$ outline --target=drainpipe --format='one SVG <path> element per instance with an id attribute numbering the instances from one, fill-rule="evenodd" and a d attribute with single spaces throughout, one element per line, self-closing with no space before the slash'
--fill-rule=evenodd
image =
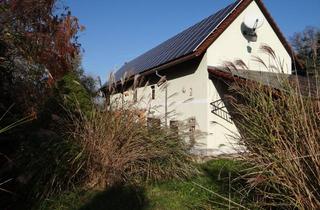
<path id="1" fill-rule="evenodd" d="M 167 112 L 168 114 L 167 107 L 168 109 L 167 103 L 168 99 L 167 101 L 167 91 L 168 93 L 167 88 L 167 81 L 166 78 L 164 83 L 165 85 L 165 126 L 166 128 L 168 124 L 167 123 Z M 164 77 L 166 77 L 161 75 L 160 75 L 157 70 L 155 73 L 160 79 Z"/>

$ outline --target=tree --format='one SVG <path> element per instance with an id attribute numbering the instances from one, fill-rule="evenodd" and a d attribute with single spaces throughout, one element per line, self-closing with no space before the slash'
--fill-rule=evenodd
<path id="1" fill-rule="evenodd" d="M 95 78 L 91 76 L 86 74 L 82 65 L 82 56 L 83 55 L 79 54 L 73 59 L 73 69 L 75 73 L 75 75 L 79 81 L 84 87 L 87 90 L 91 97 L 95 97 L 96 96 L 98 91 L 96 90 L 99 88 L 97 88 L 99 81 L 98 83 L 98 78 Z"/>
<path id="2" fill-rule="evenodd" d="M 12 104 L 16 104 L 18 110 L 24 114 L 36 111 L 50 92 L 52 81 L 60 79 L 68 72 L 72 71 L 72 60 L 79 52 L 80 45 L 77 41 L 77 33 L 84 28 L 79 25 L 77 18 L 72 16 L 70 11 L 66 8 L 60 9 L 56 8 L 57 0 L 2 0 L 0 3 L 0 90 L 0 111 L 4 110 Z"/>
<path id="3" fill-rule="evenodd" d="M 79 109 L 84 113 L 85 113 L 89 112 L 92 107 L 92 103 L 91 98 L 89 93 L 86 89 L 81 83 L 79 79 L 76 74 L 72 73 L 67 73 L 69 74 L 65 75 L 62 79 L 57 82 L 57 86 L 56 88 L 57 94 L 63 99 L 59 102 L 62 102 L 61 105 L 65 105 L 67 109 L 71 110 L 75 110 Z"/>
<path id="4" fill-rule="evenodd" d="M 292 44 L 298 56 L 302 61 L 305 67 L 306 68 L 305 73 L 309 75 L 315 75 L 320 73 L 320 30 L 319 28 L 311 27 L 307 27 L 304 31 L 296 33 L 294 35 L 291 39 Z"/>
<path id="5" fill-rule="evenodd" d="M 0 121 L 0 128 L 17 121 L 31 113 L 38 117 L 46 102 L 55 94 L 55 88 L 60 85 L 55 81 L 61 81 L 64 76 L 74 72 L 73 61 L 79 53 L 80 47 L 77 34 L 84 28 L 79 25 L 77 17 L 72 16 L 68 8 L 57 8 L 58 0 L 0 0 L 0 117 L 4 112 L 7 116 Z M 30 192 L 23 187 L 28 178 L 21 182 L 17 177 L 33 175 L 32 168 L 19 167 L 22 163 L 19 158 L 22 154 L 30 158 L 26 161 L 31 163 L 33 159 L 44 163 L 50 155 L 46 153 L 42 156 L 35 156 L 32 149 L 41 148 L 43 144 L 50 152 L 57 146 L 57 142 L 51 140 L 56 136 L 64 140 L 61 133 L 43 129 L 44 127 L 40 120 L 35 120 L 29 124 L 13 129 L 0 136 L 0 172 L 2 180 L 14 180 L 4 187 L 18 196 L 0 192 L 0 209 L 20 209 L 20 206 L 16 208 L 11 205 L 18 205 L 17 198 L 24 200 L 24 192 Z M 71 77 L 59 86 L 66 87 L 63 93 L 70 91 L 69 97 L 71 104 L 75 101 L 73 97 L 90 104 L 90 97 L 85 95 L 82 87 L 77 85 Z M 22 201 L 24 208 L 28 208 L 26 202 Z M 39 140 L 43 132 L 46 138 Z M 46 166 L 55 161 L 48 160 Z M 71 148 L 61 146 L 67 151 Z M 12 108 L 6 112 L 10 106 Z"/>

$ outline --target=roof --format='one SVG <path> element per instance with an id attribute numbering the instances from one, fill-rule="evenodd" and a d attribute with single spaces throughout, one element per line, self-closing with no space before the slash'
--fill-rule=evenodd
<path id="1" fill-rule="evenodd" d="M 218 27 L 221 22 L 235 9 L 239 2 L 235 2 L 198 23 L 192 26 L 173 37 L 138 57 L 123 66 L 117 71 L 115 76 L 116 80 L 120 79 L 122 75 L 126 72 L 132 75 L 135 74 L 140 73 L 144 71 L 161 65 L 176 59 L 183 56 L 187 55 L 195 51 L 199 46 L 208 36 L 214 29 Z"/>
<path id="2" fill-rule="evenodd" d="M 296 60 L 293 51 L 268 11 L 261 0 L 238 0 L 228 6 L 178 34 L 159 45 L 122 66 L 115 74 L 115 80 L 119 81 L 124 74 L 127 73 L 126 78 L 138 74 L 144 74 L 153 72 L 157 70 L 161 70 L 193 58 L 202 55 L 208 48 L 245 9 L 251 2 L 255 1 L 276 33 L 290 55 Z"/>
<path id="3" fill-rule="evenodd" d="M 309 78 L 302 76 L 285 74 L 283 73 L 267 72 L 247 70 L 234 70 L 226 69 L 218 67 L 208 67 L 208 71 L 210 75 L 218 79 L 225 81 L 232 81 L 230 82 L 239 81 L 247 81 L 256 82 L 260 84 L 274 88 L 278 90 L 282 90 L 284 89 L 283 85 L 283 81 L 288 81 L 292 85 L 296 87 L 298 86 L 300 91 L 303 96 L 310 96 L 315 99 L 319 99 L 318 86 L 316 80 L 313 78 Z"/>

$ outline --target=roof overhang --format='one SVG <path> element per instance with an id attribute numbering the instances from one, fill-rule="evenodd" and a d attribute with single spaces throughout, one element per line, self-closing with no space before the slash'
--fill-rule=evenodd
<path id="1" fill-rule="evenodd" d="M 233 82 L 244 84 L 244 83 L 248 84 L 259 84 L 267 87 L 271 87 L 276 90 L 280 91 L 286 91 L 283 85 L 283 82 L 287 82 L 293 87 L 298 87 L 300 92 L 302 96 L 311 97 L 317 100 L 319 99 L 319 94 L 317 88 L 317 80 L 297 75 L 293 75 L 281 73 L 267 72 L 247 70 L 233 70 L 217 67 L 208 66 L 208 70 L 209 76 L 221 80 L 230 86 Z"/>
<path id="2" fill-rule="evenodd" d="M 200 56 L 201 54 L 200 55 L 195 52 L 192 53 L 187 55 L 179 58 L 172 61 L 156 67 L 148 70 L 142 71 L 144 72 L 139 73 L 139 76 L 140 78 L 145 77 L 152 74 L 155 74 L 156 72 L 164 70 L 174 66 L 191 60 L 195 58 Z M 108 82 L 107 82 L 99 89 L 104 92 L 105 92 L 104 88 L 108 88 Z M 128 82 L 134 80 L 134 75 L 125 79 L 125 82 Z M 113 86 L 117 87 L 117 86 L 121 85 L 122 82 L 121 81 L 117 81 Z"/>

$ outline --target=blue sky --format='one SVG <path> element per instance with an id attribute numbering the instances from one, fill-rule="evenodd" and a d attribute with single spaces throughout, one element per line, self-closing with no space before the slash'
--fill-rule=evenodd
<path id="1" fill-rule="evenodd" d="M 95 76 L 100 76 L 103 82 L 107 80 L 109 73 L 116 70 L 125 62 L 129 61 L 167 39 L 199 21 L 234 1 L 232 0 L 130 0 L 65 0 L 64 3 L 71 8 L 73 15 L 77 16 L 82 24 L 86 27 L 86 30 L 80 34 L 80 42 L 84 50 L 83 57 L 83 63 L 86 73 Z M 263 0 L 268 9 L 287 38 L 291 37 L 296 31 L 301 31 L 307 26 L 313 26 L 320 27 L 320 0 Z"/>

